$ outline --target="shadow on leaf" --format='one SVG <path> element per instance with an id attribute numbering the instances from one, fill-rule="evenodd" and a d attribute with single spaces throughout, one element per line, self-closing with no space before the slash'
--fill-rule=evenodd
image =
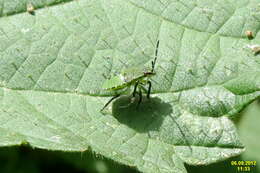
<path id="1" fill-rule="evenodd" d="M 139 97 L 134 98 L 131 96 L 122 96 L 115 101 L 113 102 L 112 111 L 113 116 L 121 123 L 126 125 L 135 130 L 141 132 L 154 131 L 159 129 L 163 121 L 164 117 L 172 113 L 172 106 L 168 103 L 163 102 L 162 100 L 157 97 L 148 99 L 145 97 L 142 98 L 143 100 L 139 106 L 137 108 Z"/>

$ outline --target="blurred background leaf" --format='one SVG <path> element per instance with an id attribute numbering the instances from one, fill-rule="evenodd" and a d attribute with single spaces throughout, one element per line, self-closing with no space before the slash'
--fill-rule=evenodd
<path id="1" fill-rule="evenodd" d="M 33 149 L 29 146 L 23 146 L 19 147 L 8 147 L 0 148 L 0 173 L 42 173 L 51 172 L 74 173 L 139 173 L 135 169 L 119 164 L 113 161 L 96 155 L 89 152 L 75 153 L 66 152 L 50 151 L 38 149 Z"/>

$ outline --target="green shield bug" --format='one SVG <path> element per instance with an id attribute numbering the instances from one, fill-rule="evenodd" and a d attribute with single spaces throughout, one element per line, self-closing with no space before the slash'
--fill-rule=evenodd
<path id="1" fill-rule="evenodd" d="M 149 78 L 153 76 L 157 73 L 154 72 L 155 65 L 157 58 L 159 43 L 159 41 L 157 41 L 154 60 L 153 59 L 151 68 L 147 69 L 146 69 L 142 67 L 135 67 L 123 69 L 120 74 L 112 77 L 104 82 L 102 88 L 106 90 L 113 91 L 115 92 L 115 96 L 112 97 L 104 106 L 101 110 L 101 111 L 105 109 L 112 101 L 121 95 L 122 94 L 118 94 L 118 92 L 123 93 L 127 91 L 132 87 L 134 87 L 132 95 L 134 98 L 138 89 L 139 99 L 137 107 L 141 103 L 142 99 L 142 91 L 144 91 L 147 93 L 147 97 L 149 100 L 151 91 L 152 84 Z M 148 84 L 148 90 L 144 87 Z"/>

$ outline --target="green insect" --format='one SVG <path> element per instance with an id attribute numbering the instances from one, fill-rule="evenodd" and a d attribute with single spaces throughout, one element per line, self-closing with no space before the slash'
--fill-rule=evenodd
<path id="1" fill-rule="evenodd" d="M 133 85 L 134 89 L 132 95 L 134 97 L 135 97 L 138 88 L 139 100 L 137 106 L 137 108 L 140 104 L 142 100 L 142 90 L 146 92 L 147 92 L 147 97 L 149 100 L 151 91 L 152 84 L 150 80 L 149 79 L 156 74 L 154 71 L 155 65 L 157 58 L 159 43 L 159 41 L 157 41 L 154 60 L 152 62 L 152 67 L 148 69 L 144 69 L 143 67 L 136 67 L 124 69 L 120 74 L 112 77 L 104 82 L 102 88 L 106 90 L 113 91 L 117 94 L 116 95 L 109 100 L 104 106 L 101 110 L 101 111 L 105 109 L 112 101 L 121 95 L 116 93 L 120 91 L 120 93 L 124 93 L 130 89 Z M 148 84 L 148 90 L 144 87 Z"/>

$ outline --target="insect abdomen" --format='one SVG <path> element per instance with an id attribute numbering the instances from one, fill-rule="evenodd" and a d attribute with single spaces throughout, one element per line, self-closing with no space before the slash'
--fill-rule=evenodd
<path id="1" fill-rule="evenodd" d="M 123 80 L 122 81 L 120 77 L 116 76 L 114 77 L 113 77 L 110 79 L 104 82 L 103 86 L 101 87 L 104 89 L 108 90 L 113 89 L 111 90 L 115 89 L 119 89 L 124 87 L 125 86 L 125 82 Z"/>

